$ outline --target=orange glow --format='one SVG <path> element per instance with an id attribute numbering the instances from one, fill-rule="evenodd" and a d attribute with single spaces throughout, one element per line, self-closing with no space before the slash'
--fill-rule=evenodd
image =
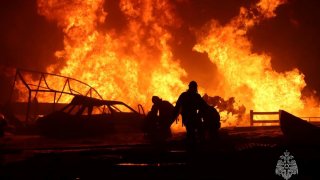
<path id="1" fill-rule="evenodd" d="M 224 89 L 220 93 L 223 97 L 234 96 L 248 109 L 252 109 L 256 111 L 277 111 L 280 109 L 285 109 L 296 114 L 300 114 L 307 111 L 307 105 L 301 99 L 301 91 L 306 85 L 303 74 L 297 69 L 283 73 L 279 73 L 273 70 L 270 62 L 271 57 L 266 54 L 259 54 L 251 52 L 251 43 L 246 36 L 247 31 L 262 20 L 268 18 L 275 16 L 274 11 L 278 5 L 285 1 L 275 0 L 262 0 L 250 9 L 240 8 L 240 14 L 223 27 L 217 21 L 212 21 L 207 28 L 198 34 L 198 43 L 194 46 L 194 50 L 200 52 L 206 52 L 212 62 L 216 64 L 220 72 L 221 83 L 219 89 Z M 231 124 L 235 122 L 233 118 L 227 117 L 227 122 Z"/>
<path id="2" fill-rule="evenodd" d="M 182 23 L 177 17 L 169 0 L 120 0 L 119 7 L 127 21 L 126 27 L 120 32 L 99 28 L 102 24 L 109 21 L 108 14 L 103 7 L 105 0 L 71 0 L 67 1 L 51 0 L 38 0 L 38 12 L 49 20 L 55 21 L 64 33 L 64 49 L 54 53 L 61 62 L 47 68 L 47 72 L 57 72 L 65 76 L 73 77 L 89 84 L 98 90 L 104 99 L 112 99 L 121 100 L 133 106 L 141 103 L 147 110 L 151 107 L 151 95 L 156 95 L 173 103 L 187 87 L 187 83 L 182 80 L 188 73 L 181 67 L 178 60 L 173 58 L 172 50 L 168 42 L 173 38 L 168 28 L 178 27 Z M 216 65 L 219 71 L 218 75 L 208 72 L 208 76 L 219 76 L 219 85 L 211 89 L 201 89 L 201 93 L 208 92 L 212 95 L 218 95 L 224 98 L 235 97 L 235 108 L 245 105 L 247 116 L 241 119 L 227 112 L 221 112 L 223 122 L 222 126 L 248 125 L 249 121 L 247 118 L 250 109 L 257 111 L 276 111 L 283 109 L 296 114 L 307 114 L 311 112 L 318 112 L 319 108 L 315 107 L 315 100 L 311 97 L 306 102 L 301 99 L 301 91 L 306 85 L 303 74 L 297 69 L 282 73 L 274 71 L 271 65 L 271 57 L 267 54 L 258 54 L 251 51 L 252 44 L 246 36 L 249 29 L 258 24 L 263 20 L 276 16 L 275 11 L 278 6 L 284 4 L 285 0 L 262 0 L 249 8 L 241 7 L 238 15 L 225 25 L 221 25 L 218 21 L 213 20 L 200 30 L 196 30 L 197 42 L 193 49 L 195 51 L 208 54 L 209 59 Z"/>
<path id="3" fill-rule="evenodd" d="M 64 50 L 56 52 L 56 56 L 62 60 L 62 63 L 66 63 L 61 70 L 55 66 L 48 67 L 49 72 L 58 70 L 61 74 L 75 78 L 88 83 L 93 87 L 106 99 L 113 99 L 122 100 L 132 105 L 139 103 L 150 106 L 152 95 L 156 95 L 173 102 L 176 98 L 185 88 L 181 78 L 187 74 L 180 66 L 178 62 L 172 59 L 172 53 L 168 43 L 171 37 L 170 33 L 163 26 L 176 26 L 177 22 L 174 18 L 168 1 L 159 2 L 150 0 L 146 1 L 124 0 L 120 0 L 120 8 L 128 19 L 127 29 L 123 32 L 106 32 L 98 29 L 99 24 L 109 20 L 107 14 L 103 9 L 104 0 L 88 1 L 76 0 L 67 2 L 61 1 L 56 1 L 38 0 L 39 13 L 47 17 L 48 19 L 57 21 L 59 26 L 63 29 L 65 36 L 64 42 L 65 46 Z M 161 14 L 161 18 L 155 16 Z"/>

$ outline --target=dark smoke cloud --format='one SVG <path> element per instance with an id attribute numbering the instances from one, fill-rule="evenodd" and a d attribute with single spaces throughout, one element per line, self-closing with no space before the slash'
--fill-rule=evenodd
<path id="1" fill-rule="evenodd" d="M 320 11 L 319 12 L 320 5 L 320 1 L 314 0 L 305 1 L 301 0 L 290 0 L 287 4 L 280 6 L 276 12 L 278 16 L 263 22 L 249 33 L 249 35 L 253 43 L 254 51 L 259 52 L 266 52 L 270 54 L 272 58 L 272 66 L 278 71 L 282 72 L 296 67 L 306 75 L 305 79 L 308 86 L 307 91 L 314 89 L 319 93 L 320 91 L 320 80 L 319 76 L 320 68 Z"/>
<path id="2" fill-rule="evenodd" d="M 193 80 L 197 80 L 200 85 L 205 89 L 213 87 L 212 84 L 216 84 L 218 80 L 214 75 L 217 70 L 215 65 L 210 62 L 206 53 L 200 53 L 191 50 L 196 43 L 195 30 L 198 30 L 212 19 L 218 20 L 221 24 L 225 24 L 229 22 L 232 18 L 238 15 L 239 11 L 239 7 L 243 6 L 248 7 L 255 1 L 241 0 L 214 0 L 216 1 L 208 0 L 175 0 L 174 4 L 177 11 L 177 16 L 182 19 L 182 26 L 178 29 L 174 29 L 172 32 L 174 38 L 171 44 L 173 48 L 173 53 L 176 59 L 180 59 L 182 66 L 188 73 L 187 81 Z"/>
<path id="3" fill-rule="evenodd" d="M 0 5 L 1 9 L 0 13 L 1 31 L 0 35 L 1 43 L 1 64 L 15 67 L 32 68 L 30 69 L 44 70 L 48 65 L 55 62 L 54 53 L 57 50 L 63 48 L 63 33 L 57 28 L 55 23 L 46 21 L 44 17 L 38 16 L 37 11 L 36 0 L 3 0 Z"/>
<path id="4" fill-rule="evenodd" d="M 1 69 L 0 76 L 0 102 L 6 101 L 6 98 L 11 89 L 11 82 L 12 76 L 8 75 L 8 73 L 3 73 L 9 68 L 24 68 L 42 71 L 44 71 L 48 65 L 55 63 L 54 53 L 55 51 L 63 48 L 63 34 L 57 27 L 55 23 L 46 21 L 44 17 L 38 16 L 37 11 L 36 0 L 2 0 L 0 3 L 0 22 L 1 26 L 0 31 L 0 65 Z"/>
<path id="5" fill-rule="evenodd" d="M 210 20 L 215 19 L 219 21 L 222 24 L 228 23 L 232 18 L 238 15 L 240 6 L 248 7 L 258 1 L 256 0 L 175 0 L 174 3 L 177 10 L 177 13 L 184 21 L 189 26 L 200 28 Z"/>
<path id="6" fill-rule="evenodd" d="M 310 89 L 314 89 L 320 92 L 320 79 L 318 78 L 320 66 L 320 39 L 319 35 L 320 29 L 320 2 L 316 0 L 302 1 L 304 0 L 290 0 L 287 4 L 280 6 L 276 11 L 277 17 L 262 22 L 257 26 L 250 30 L 249 37 L 253 43 L 253 52 L 264 52 L 272 55 L 272 64 L 275 69 L 280 72 L 290 70 L 295 67 L 301 70 L 306 76 L 306 81 Z M 47 66 L 55 63 L 57 60 L 54 56 L 54 51 L 63 49 L 63 35 L 61 31 L 54 22 L 49 22 L 43 17 L 37 14 L 36 0 L 2 0 L 0 3 L 0 22 L 1 26 L 0 33 L 0 63 L 1 67 L 16 67 L 32 69 L 44 71 Z M 212 77 L 212 71 L 216 71 L 216 67 L 210 62 L 206 54 L 197 53 L 191 50 L 196 41 L 193 30 L 198 29 L 204 25 L 211 19 L 216 19 L 222 24 L 228 23 L 232 18 L 238 14 L 240 6 L 248 7 L 258 1 L 256 0 L 172 0 L 176 13 L 177 17 L 181 19 L 182 23 L 179 27 L 170 30 L 174 38 L 170 43 L 172 47 L 175 58 L 181 60 L 182 67 L 188 72 L 189 76 L 187 80 L 194 79 L 199 79 L 199 84 L 208 84 L 216 82 L 215 77 Z M 105 24 L 98 28 L 111 29 L 118 31 L 122 31 L 126 26 L 127 20 L 118 7 L 119 0 L 106 0 L 105 8 L 108 14 Z M 1 71 L 0 75 L 1 91 L 0 101 L 4 100 L 10 90 L 10 82 L 7 75 Z"/>

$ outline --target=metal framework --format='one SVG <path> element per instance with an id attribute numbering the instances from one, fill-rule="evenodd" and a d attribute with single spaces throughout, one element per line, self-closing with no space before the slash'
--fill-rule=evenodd
<path id="1" fill-rule="evenodd" d="M 256 123 L 279 123 L 279 118 L 280 120 L 279 115 L 280 115 L 279 111 L 277 112 L 255 112 L 252 110 L 250 110 L 250 126 L 252 126 Z M 278 115 L 278 119 L 276 120 L 254 120 L 254 116 L 256 115 Z"/>
<path id="2" fill-rule="evenodd" d="M 17 69 L 16 72 L 12 88 L 12 91 L 10 97 L 10 102 L 12 102 L 12 98 L 15 87 L 17 83 L 17 81 L 21 80 L 22 84 L 27 88 L 28 92 L 28 98 L 26 114 L 26 121 L 28 121 L 29 117 L 31 102 L 32 99 L 36 99 L 39 92 L 50 93 L 54 93 L 53 105 L 54 104 L 59 103 L 60 100 L 63 94 L 74 95 L 81 95 L 89 97 L 94 97 L 98 98 L 103 99 L 96 89 L 95 89 L 88 84 L 79 80 L 72 78 L 56 74 L 42 72 L 31 70 L 21 69 Z M 63 85 L 61 88 L 57 89 L 49 86 L 49 84 L 47 80 L 48 77 L 55 78 L 59 78 L 63 80 Z M 78 91 L 77 92 L 75 88 L 72 88 L 72 83 L 71 85 L 70 81 L 75 82 L 83 86 L 83 85 L 88 88 L 88 92 L 82 93 Z M 25 74 L 33 75 L 32 76 L 33 78 L 35 77 L 39 77 L 39 79 L 35 80 L 33 79 L 32 82 L 27 78 L 26 79 Z M 34 97 L 31 96 L 34 91 L 35 93 Z M 44 86 L 42 85 L 44 82 Z M 36 84 L 33 83 L 36 82 Z"/>

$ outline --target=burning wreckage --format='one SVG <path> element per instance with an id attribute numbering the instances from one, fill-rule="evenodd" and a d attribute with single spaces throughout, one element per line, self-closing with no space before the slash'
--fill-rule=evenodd
<path id="1" fill-rule="evenodd" d="M 89 3 L 79 3 L 75 1 L 49 3 L 41 0 L 37 2 L 38 14 L 50 20 L 54 20 L 64 35 L 64 49 L 55 52 L 56 57 L 64 60 L 65 67 L 57 64 L 48 67 L 49 72 L 58 72 L 93 83 L 98 87 L 106 88 L 102 97 L 109 97 L 108 93 L 112 92 L 112 99 L 122 97 L 131 103 L 146 100 L 146 96 L 140 96 L 146 89 L 150 96 L 159 93 L 172 101 L 185 87 L 181 80 L 185 75 L 185 69 L 175 61 L 174 53 L 171 43 L 173 35 L 169 29 L 179 24 L 179 16 L 173 11 L 171 2 L 167 1 L 160 6 L 150 2 L 138 3 L 135 8 L 131 8 L 133 1 L 124 1 L 119 4 L 120 10 L 131 23 L 126 24 L 120 34 L 114 34 L 113 30 L 105 29 L 99 29 L 100 25 L 113 21 L 107 18 L 108 10 L 104 6 L 104 1 L 93 1 Z M 238 98 L 244 105 L 234 106 L 234 97 L 225 100 L 218 96 L 209 98 L 207 103 L 213 105 L 221 112 L 222 120 L 228 119 L 222 126 L 243 126 L 248 125 L 248 121 L 243 121 L 239 124 L 239 119 L 247 119 L 248 112 L 246 108 L 268 111 L 282 108 L 299 115 L 302 109 L 307 115 L 311 106 L 301 100 L 301 91 L 305 86 L 304 76 L 297 68 L 285 73 L 278 73 L 271 65 L 271 57 L 265 53 L 259 54 L 251 50 L 253 45 L 246 33 L 265 20 L 275 17 L 278 6 L 285 4 L 285 1 L 276 0 L 274 1 L 260 1 L 247 8 L 242 6 L 238 15 L 221 25 L 215 19 L 202 28 L 195 28 L 196 41 L 192 46 L 193 52 L 208 54 L 208 60 L 217 67 L 219 74 L 208 72 L 208 76 L 217 77 L 221 83 L 217 94 L 227 94 Z M 72 98 L 64 95 L 81 95 L 103 99 L 96 91 L 88 85 L 71 78 L 59 76 L 63 81 L 47 81 L 49 74 L 29 75 L 27 79 L 41 79 L 32 85 L 22 79 L 23 71 L 15 76 L 21 79 L 17 89 L 26 89 L 25 93 L 19 90 L 19 95 L 27 95 L 27 99 L 19 101 L 28 103 L 14 103 L 19 112 L 26 111 L 19 114 L 21 120 L 24 116 L 25 124 L 31 123 L 40 116 L 48 114 L 54 110 L 61 109 L 64 105 L 59 104 L 70 102 Z M 83 88 L 74 89 L 73 83 L 81 83 Z M 40 92 L 48 92 L 52 97 L 41 97 Z M 54 100 L 52 104 L 41 102 L 41 99 Z M 76 23 L 69 19 L 80 19 Z M 52 86 L 61 86 L 60 90 L 52 87 Z M 134 82 L 135 86 L 131 84 L 122 82 Z M 158 27 L 150 32 L 151 27 Z M 82 10 L 86 10 L 88 13 L 82 13 Z M 103 87 L 107 82 L 109 87 Z M 10 113 L 6 112 L 7 118 Z M 151 67 L 150 64 L 157 64 Z M 148 8 L 138 8 L 140 6 Z M 37 114 L 40 110 L 42 114 Z M 112 67 L 112 71 L 108 70 Z"/>
<path id="2" fill-rule="evenodd" d="M 9 105 L 2 110 L 8 120 L 10 126 L 18 133 L 39 133 L 46 136 L 55 137 L 85 137 L 95 135 L 101 136 L 112 133 L 123 132 L 135 132 L 154 134 L 147 137 L 159 138 L 155 134 L 161 134 L 159 124 L 153 127 L 155 129 L 146 128 L 146 116 L 142 105 L 138 104 L 138 111 L 123 102 L 119 101 L 103 100 L 99 93 L 93 88 L 87 84 L 72 78 L 67 77 L 54 74 L 18 69 L 17 70 L 14 82 L 12 97 L 10 101 L 13 101 L 14 97 L 15 89 L 23 93 L 18 96 L 27 96 L 27 103 L 20 98 L 20 102 L 10 102 Z M 80 84 L 87 88 L 77 89 L 76 83 Z M 53 103 L 47 103 L 48 99 L 53 99 Z M 41 99 L 45 99 L 45 102 L 41 102 Z M 29 77 L 34 77 L 31 81 Z M 26 91 L 21 90 L 25 87 Z M 70 103 L 65 102 L 70 101 Z"/>
<path id="3" fill-rule="evenodd" d="M 76 80 L 67 78 L 64 83 L 60 83 L 64 86 L 60 91 L 54 89 L 45 81 L 51 74 L 41 73 L 37 86 L 33 86 L 24 80 L 19 69 L 16 78 L 20 78 L 21 82 L 17 81 L 17 86 L 20 83 L 28 87 L 29 95 L 33 95 L 32 91 L 36 92 L 34 97 L 28 97 L 29 101 L 23 104 L 28 111 L 24 123 L 30 125 L 32 124 L 39 128 L 41 134 L 54 137 L 81 137 L 95 135 L 101 135 L 119 132 L 143 132 L 144 120 L 146 116 L 141 105 L 138 112 L 123 102 L 106 100 L 93 97 L 92 95 L 95 90 L 91 89 L 83 94 L 73 89 L 70 82 Z M 128 161 L 139 162 L 138 166 L 144 171 L 144 166 L 154 168 L 163 172 L 161 163 L 162 159 L 171 162 L 174 172 L 179 175 L 189 171 L 188 161 L 185 163 L 177 163 L 186 158 L 188 154 L 180 150 L 171 150 L 168 148 L 180 148 L 184 146 L 179 146 L 175 147 L 169 144 L 167 149 L 160 155 L 149 150 L 149 146 L 143 148 L 137 145 L 129 146 L 128 150 L 118 149 L 114 145 L 111 151 L 104 147 L 105 149 L 101 148 L 97 151 L 96 146 L 92 146 L 90 150 L 84 150 L 78 149 L 74 151 L 69 149 L 67 156 L 59 150 L 50 150 L 55 153 L 44 153 L 40 156 L 34 156 L 37 158 L 43 158 L 51 166 L 44 165 L 33 159 L 27 159 L 22 167 L 23 171 L 29 171 L 25 166 L 35 167 L 40 164 L 40 169 L 45 171 L 47 167 L 53 168 L 51 158 L 55 159 L 69 156 L 71 151 L 73 157 L 70 163 L 76 167 L 74 171 L 65 171 L 64 174 L 71 174 L 74 172 L 90 172 L 90 179 L 96 167 L 103 167 L 102 172 L 109 175 L 109 173 L 105 173 L 105 167 L 111 167 L 110 175 L 118 174 L 124 175 L 129 168 L 125 165 L 132 166 Z M 212 162 L 218 162 L 218 164 L 224 163 L 226 167 L 236 162 L 231 158 L 216 158 L 219 156 L 226 157 L 237 150 L 233 157 L 247 157 L 247 152 L 259 152 L 252 154 L 257 155 L 261 158 L 261 153 L 275 153 L 278 149 L 270 149 L 275 146 L 262 146 L 250 147 L 249 151 L 244 150 L 237 147 L 237 143 L 249 143 L 246 139 L 237 137 L 238 142 L 230 145 L 214 144 L 216 151 L 209 148 L 199 155 L 199 159 L 202 164 L 197 167 L 196 171 L 208 173 L 209 177 L 213 175 L 212 170 Z M 313 137 L 319 137 L 320 133 L 320 128 L 309 124 L 301 119 L 281 110 L 280 113 L 280 123 L 281 129 L 285 138 L 294 143 L 320 143 Z M 226 110 L 230 113 L 239 115 L 244 114 L 246 108 L 233 108 L 234 99 L 232 98 L 226 101 L 219 97 L 210 97 L 206 94 L 203 98 L 206 103 L 215 107 L 211 110 Z M 54 93 L 54 103 L 49 105 L 35 100 L 39 92 Z M 114 157 L 114 155 L 121 155 L 120 160 L 105 160 L 94 163 L 102 152 L 102 156 Z M 68 94 L 73 97 L 70 103 L 66 104 L 58 104 L 64 94 Z M 95 161 L 86 159 L 89 156 L 83 156 L 83 153 L 90 154 L 94 154 Z M 43 111 L 45 109 L 50 109 L 54 112 L 38 114 L 35 110 Z M 247 159 L 248 164 L 254 164 L 256 158 Z M 264 161 L 269 163 L 269 156 L 262 156 Z M 64 170 L 64 164 L 54 164 L 54 168 L 62 166 Z M 117 172 L 113 172 L 113 168 L 120 166 Z M 6 110 L 5 116 L 12 118 L 8 112 Z M 157 162 L 157 166 L 151 167 L 153 162 Z M 240 162 L 241 167 L 249 167 Z M 140 167 L 143 161 L 149 162 Z M 81 160 L 74 161 L 74 156 Z M 83 171 L 78 169 L 79 163 Z M 217 149 L 223 149 L 222 153 Z M 193 172 L 195 166 L 191 166 Z M 41 87 L 42 82 L 46 85 Z M 10 170 L 11 166 L 5 168 Z M 264 151 L 266 147 L 269 151 Z M 46 106 L 51 108 L 42 108 Z M 35 151 L 39 152 L 39 148 Z M 60 110 L 53 110 L 55 108 Z M 61 149 L 68 149 L 64 147 Z"/>
<path id="4" fill-rule="evenodd" d="M 27 102 L 12 102 L 6 107 L 2 109 L 3 119 L 6 119 L 9 126 L 17 132 L 37 132 L 47 136 L 56 137 L 81 137 L 95 135 L 104 135 L 119 132 L 137 132 L 146 133 L 146 115 L 142 106 L 138 104 L 138 111 L 123 102 L 119 101 L 103 100 L 99 93 L 93 88 L 87 84 L 72 78 L 53 74 L 18 69 L 16 73 L 13 89 L 18 88 L 20 93 L 22 88 L 26 86 Z M 279 113 L 279 121 L 283 134 L 290 139 L 298 139 L 295 134 L 301 134 L 298 127 L 304 127 L 304 132 L 316 132 L 315 134 L 319 135 L 319 128 L 310 124 L 299 118 L 291 115 L 282 110 Z M 226 100 L 218 96 L 211 97 L 205 94 L 202 99 L 217 112 L 213 114 L 225 111 L 229 114 L 236 115 L 238 119 L 242 119 L 245 114 L 246 109 L 243 105 L 235 107 L 235 99 L 232 97 Z M 49 94 L 53 94 L 53 103 L 46 103 L 38 102 L 37 98 L 50 98 Z M 76 82 L 88 88 L 77 89 L 72 86 Z M 220 125 L 213 124 L 203 123 L 204 126 L 214 126 L 219 129 Z M 53 77 L 59 79 L 53 83 L 49 84 L 48 79 L 52 81 Z M 147 132 L 156 133 L 160 133 L 155 129 Z M 207 119 L 213 119 L 214 115 L 209 116 Z M 32 82 L 29 82 L 31 77 L 33 77 Z M 71 103 L 64 103 L 69 100 Z M 202 127 L 205 129 L 209 127 Z"/>
<path id="5" fill-rule="evenodd" d="M 147 137 L 158 138 L 156 134 L 162 134 L 159 122 L 150 125 L 150 121 L 145 114 L 142 105 L 138 104 L 138 111 L 121 101 L 107 100 L 103 100 L 99 93 L 93 88 L 87 84 L 72 78 L 59 75 L 33 71 L 18 69 L 15 77 L 13 89 L 18 88 L 20 93 L 23 86 L 28 90 L 22 95 L 28 95 L 27 102 L 18 102 L 12 103 L 6 108 L 3 111 L 7 118 L 10 119 L 9 124 L 13 125 L 17 131 L 28 131 L 32 133 L 36 132 L 49 137 L 83 137 L 95 135 L 103 135 L 120 132 L 124 133 L 137 132 L 146 133 Z M 213 107 L 218 104 L 208 104 L 212 107 L 203 118 L 207 119 L 200 128 L 209 131 L 215 131 L 220 128 L 220 117 L 218 111 Z M 75 89 L 79 86 L 72 86 L 75 82 L 87 87 L 87 91 L 82 91 L 85 89 Z M 38 102 L 38 99 L 52 98 L 54 103 Z M 57 79 L 54 84 L 48 82 L 48 79 L 52 80 Z M 171 121 L 166 130 L 170 130 L 170 126 L 175 121 Z M 71 98 L 71 102 L 67 104 L 65 102 Z M 147 127 L 149 124 L 153 129 Z M 204 99 L 205 102 L 211 103 L 205 99 Z M 34 78 L 30 82 L 30 77 Z M 53 97 L 49 96 L 53 93 Z M 170 137 L 166 135 L 164 138 Z"/>
<path id="6" fill-rule="evenodd" d="M 32 133 L 37 132 L 43 135 L 57 137 L 78 137 L 108 134 L 116 131 L 127 132 L 142 132 L 143 122 L 145 117 L 143 107 L 138 104 L 138 111 L 121 101 L 117 101 L 103 100 L 100 94 L 93 88 L 87 84 L 72 78 L 67 77 L 54 74 L 40 72 L 27 70 L 17 69 L 13 87 L 12 95 L 10 99 L 10 103 L 2 109 L 5 118 L 10 126 L 17 132 L 25 132 Z M 12 102 L 16 87 L 20 91 L 24 88 L 27 90 L 21 96 L 27 96 L 27 102 L 23 102 L 23 98 L 17 100 L 22 102 Z M 53 103 L 43 102 L 38 102 L 38 99 L 44 99 L 42 98 L 53 99 Z M 50 83 L 48 79 L 52 80 L 55 79 L 54 83 Z M 77 89 L 80 83 L 82 89 Z M 71 103 L 66 103 L 70 99 Z M 33 79 L 29 80 L 31 76 Z"/>
<path id="7" fill-rule="evenodd" d="M 41 133 L 47 136 L 60 137 L 72 137 L 76 136 L 78 137 L 108 134 L 116 132 L 142 132 L 142 129 L 145 115 L 138 112 L 126 104 L 120 101 L 99 100 L 94 98 L 76 95 L 71 102 L 60 110 L 40 118 L 37 121 L 37 125 Z"/>

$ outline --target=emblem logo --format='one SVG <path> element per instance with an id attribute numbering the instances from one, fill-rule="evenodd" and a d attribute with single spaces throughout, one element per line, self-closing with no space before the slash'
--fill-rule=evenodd
<path id="1" fill-rule="evenodd" d="M 298 167 L 295 160 L 294 161 L 294 157 L 286 150 L 282 156 L 281 154 L 279 161 L 278 159 L 275 171 L 276 174 L 283 177 L 286 180 L 290 179 L 292 175 L 297 175 L 298 173 Z"/>

